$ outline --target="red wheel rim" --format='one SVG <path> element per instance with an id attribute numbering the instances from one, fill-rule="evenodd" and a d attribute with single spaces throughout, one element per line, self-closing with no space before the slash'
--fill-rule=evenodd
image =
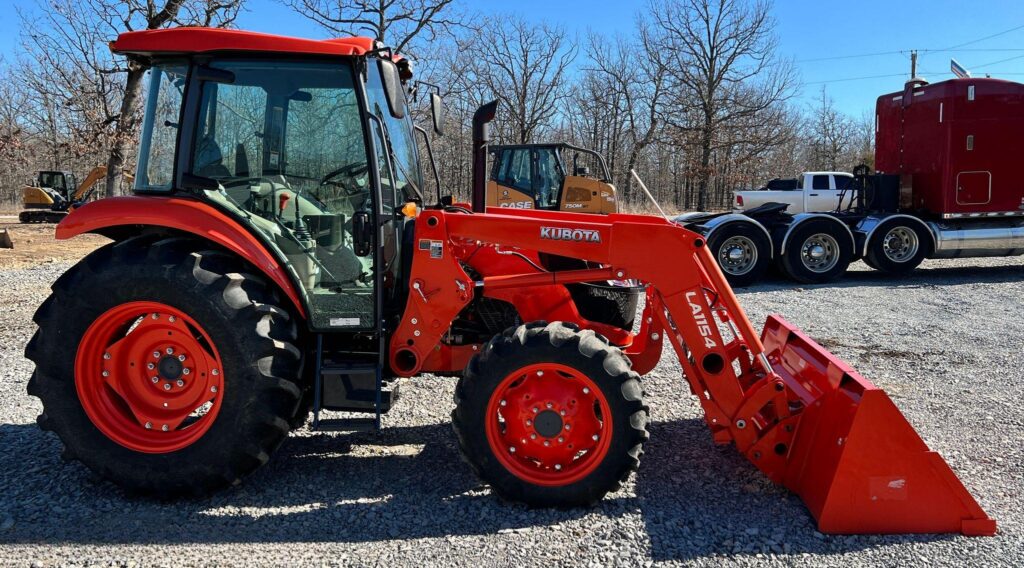
<path id="1" fill-rule="evenodd" d="M 585 478 L 602 462 L 610 446 L 612 430 L 612 418 L 609 405 L 602 392 L 590 378 L 573 368 L 557 364 L 537 364 L 521 368 L 508 375 L 493 393 L 488 404 L 485 427 L 488 442 L 494 454 L 505 468 L 522 480 L 541 486 L 559 486 L 571 484 Z"/>
<path id="2" fill-rule="evenodd" d="M 208 335 L 190 316 L 175 308 L 158 302 L 138 301 L 118 305 L 99 316 L 88 328 L 78 347 L 75 363 L 75 381 L 77 393 L 87 415 L 96 427 L 112 440 L 127 448 L 144 453 L 168 453 L 185 448 L 203 436 L 217 418 L 223 395 L 223 367 L 215 347 Z"/>

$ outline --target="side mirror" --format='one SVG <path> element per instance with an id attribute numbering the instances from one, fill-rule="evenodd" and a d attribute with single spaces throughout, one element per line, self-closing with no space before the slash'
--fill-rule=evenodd
<path id="1" fill-rule="evenodd" d="M 406 116 L 405 107 L 405 101 L 398 67 L 393 61 L 384 59 L 378 59 L 378 64 L 386 99 L 391 116 L 398 119 L 402 119 Z"/>
<path id="2" fill-rule="evenodd" d="M 579 166 L 575 168 L 575 176 L 586 177 L 590 176 L 590 169 L 585 166 Z"/>
<path id="3" fill-rule="evenodd" d="M 444 135 L 443 121 L 444 117 L 443 101 L 440 95 L 436 93 L 430 93 L 430 100 L 432 118 L 433 128 L 436 135 L 440 136 Z"/>

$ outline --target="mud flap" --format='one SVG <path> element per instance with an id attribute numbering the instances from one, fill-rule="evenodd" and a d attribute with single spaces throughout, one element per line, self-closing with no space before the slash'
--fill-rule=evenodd
<path id="1" fill-rule="evenodd" d="M 967 535 L 994 535 L 997 522 L 988 517 L 940 455 L 929 449 L 887 394 L 779 316 L 769 316 L 761 337 L 771 365 L 789 387 L 791 404 L 802 407 L 780 482 L 801 497 L 816 520 L 822 533 L 961 533 Z"/>

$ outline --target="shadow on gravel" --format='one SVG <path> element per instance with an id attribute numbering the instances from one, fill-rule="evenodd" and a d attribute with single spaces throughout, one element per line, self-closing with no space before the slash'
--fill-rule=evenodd
<path id="1" fill-rule="evenodd" d="M 469 468 L 462 463 L 448 423 L 421 427 L 390 427 L 378 434 L 291 436 L 268 464 L 238 487 L 205 499 L 165 502 L 126 495 L 111 484 L 96 479 L 82 464 L 61 462 L 59 456 L 61 446 L 56 436 L 39 430 L 34 424 L 0 424 L 0 522 L 11 517 L 15 526 L 0 531 L 0 543 L 55 542 L 98 544 L 162 544 L 265 542 L 358 542 L 463 535 L 482 535 L 553 525 L 591 513 L 587 510 L 534 510 L 502 503 L 481 488 Z M 634 499 L 603 502 L 601 512 L 611 517 L 637 511 Z"/>
<path id="2" fill-rule="evenodd" d="M 651 423 L 651 436 L 637 480 L 636 492 L 654 560 L 688 560 L 724 555 L 749 554 L 838 554 L 906 542 L 930 542 L 955 538 L 947 535 L 862 536 L 826 535 L 817 532 L 815 521 L 797 496 L 770 482 L 731 446 L 717 447 L 713 445 L 707 428 L 701 419 Z"/>
<path id="3" fill-rule="evenodd" d="M 421 427 L 392 427 L 379 434 L 291 436 L 270 463 L 240 486 L 205 499 L 165 502 L 126 496 L 111 484 L 97 480 L 81 464 L 61 462 L 57 437 L 40 431 L 34 424 L 0 424 L 0 519 L 13 519 L 14 525 L 0 531 L 1 543 L 58 542 L 81 544 L 179 544 L 285 542 L 358 542 L 518 532 L 527 540 L 535 530 L 593 514 L 614 518 L 639 512 L 646 527 L 654 560 L 687 560 L 727 554 L 784 553 L 840 553 L 909 541 L 935 540 L 948 537 L 843 537 L 817 534 L 812 519 L 798 498 L 769 482 L 731 447 L 713 447 L 705 425 L 698 419 L 651 424 L 651 440 L 636 481 L 636 498 L 607 499 L 591 510 L 533 510 L 500 502 L 483 489 L 460 459 L 447 423 Z"/>
<path id="4" fill-rule="evenodd" d="M 1020 282 L 1024 269 L 1024 264 L 989 266 L 971 266 L 965 262 L 965 266 L 928 268 L 927 264 L 908 275 L 892 275 L 873 270 L 856 270 L 848 272 L 838 281 L 821 284 L 802 284 L 786 279 L 778 274 L 770 274 L 765 281 L 748 287 L 734 289 L 738 293 L 755 292 L 801 288 L 813 289 L 858 287 L 919 288 L 957 284 L 994 284 Z"/>

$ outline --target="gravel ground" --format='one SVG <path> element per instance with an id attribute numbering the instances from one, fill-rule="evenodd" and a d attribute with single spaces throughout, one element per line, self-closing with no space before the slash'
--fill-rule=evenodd
<path id="1" fill-rule="evenodd" d="M 402 384 L 402 397 L 380 434 L 294 434 L 266 467 L 237 488 L 204 500 L 169 503 L 127 497 L 79 465 L 60 461 L 58 439 L 34 426 L 40 403 L 24 393 L 31 367 L 21 353 L 33 330 L 31 315 L 67 262 L 0 271 L 0 565 L 245 565 L 262 564 L 419 565 L 429 562 L 466 565 L 636 565 L 640 564 L 852 566 L 875 565 L 1024 565 L 1021 500 L 1024 489 L 1024 418 L 1020 409 L 1024 379 L 1022 267 L 1019 258 L 965 261 L 929 261 L 911 279 L 881 279 L 861 265 L 840 284 L 796 288 L 777 281 L 741 291 L 741 301 L 758 326 L 769 312 L 780 312 L 887 390 L 929 445 L 941 453 L 1001 528 L 994 539 L 947 536 L 830 536 L 820 534 L 799 499 L 768 482 L 732 448 L 714 448 L 693 399 L 684 395 L 678 363 L 667 356 L 645 382 L 652 411 L 651 439 L 639 474 L 624 488 L 590 510 L 532 510 L 500 503 L 461 464 L 448 421 L 454 380 L 426 377 Z"/>

